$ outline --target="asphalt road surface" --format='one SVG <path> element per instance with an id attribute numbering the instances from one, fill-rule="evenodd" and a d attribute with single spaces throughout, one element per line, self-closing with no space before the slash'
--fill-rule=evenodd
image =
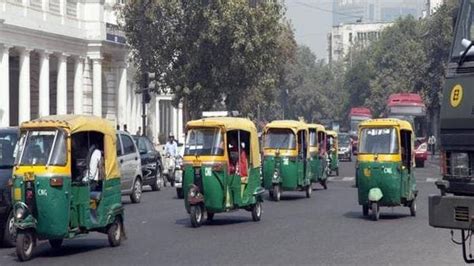
<path id="1" fill-rule="evenodd" d="M 174 190 L 168 187 L 159 192 L 146 192 L 140 204 L 130 204 L 129 199 L 124 197 L 127 239 L 120 247 L 114 248 L 109 247 L 106 236 L 94 233 L 81 238 L 65 241 L 62 250 L 52 251 L 47 242 L 41 242 L 36 249 L 35 258 L 23 265 L 230 265 L 265 264 L 283 265 L 306 264 L 316 265 L 327 264 L 376 265 L 432 265 L 463 264 L 461 248 L 451 242 L 449 230 L 437 229 L 428 226 L 428 194 L 438 193 L 433 183 L 439 176 L 437 161 L 428 162 L 425 168 L 416 170 L 419 191 L 417 217 L 410 217 L 408 208 L 381 208 L 381 220 L 374 222 L 362 216 L 362 208 L 358 205 L 354 180 L 354 163 L 341 163 L 340 176 L 332 178 L 327 191 L 316 186 L 311 199 L 306 199 L 303 192 L 284 193 L 281 202 L 264 201 L 263 213 L 261 222 L 253 222 L 249 212 L 241 211 L 223 214 L 216 214 L 214 222 L 197 229 L 191 228 L 189 218 L 184 209 L 183 200 L 176 199 Z M 0 249 L 0 265 L 18 265 L 14 248 Z"/>

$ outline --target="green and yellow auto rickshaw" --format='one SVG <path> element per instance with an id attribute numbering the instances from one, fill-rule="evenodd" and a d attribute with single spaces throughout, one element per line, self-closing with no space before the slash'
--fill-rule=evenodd
<path id="1" fill-rule="evenodd" d="M 232 117 L 213 117 L 188 122 L 186 128 L 187 135 L 186 139 L 183 164 L 184 168 L 183 186 L 185 198 L 185 206 L 190 216 L 192 227 L 200 227 L 205 217 L 211 222 L 215 214 L 240 209 L 244 209 L 251 212 L 254 221 L 261 221 L 263 195 L 264 191 L 261 186 L 260 173 L 260 165 L 259 142 L 256 128 L 253 122 L 247 119 Z"/>
<path id="2" fill-rule="evenodd" d="M 414 172 L 414 136 L 411 124 L 406 121 L 395 119 L 376 119 L 363 122 L 359 125 L 358 162 L 356 168 L 356 173 L 358 180 L 358 200 L 363 209 L 364 216 L 368 216 L 370 208 L 373 220 L 378 220 L 380 213 L 380 207 L 385 206 L 389 207 L 398 206 L 405 206 L 410 208 L 410 212 L 412 216 L 416 216 L 416 199 L 417 193 Z"/>
<path id="3" fill-rule="evenodd" d="M 23 123 L 20 128 L 21 135 L 16 153 L 16 160 L 12 180 L 13 209 L 15 218 L 14 223 L 17 230 L 16 252 L 20 261 L 30 260 L 38 240 L 48 240 L 52 248 L 60 248 L 63 240 L 94 231 L 107 234 L 110 246 L 119 246 L 124 235 L 123 224 L 124 213 L 121 201 L 121 178 L 116 155 L 116 136 L 114 127 L 106 120 L 97 117 L 65 115 L 46 117 Z"/>
<path id="4" fill-rule="evenodd" d="M 274 201 L 279 201 L 281 196 L 282 191 L 305 191 L 308 198 L 311 196 L 312 190 L 310 176 L 310 168 L 308 164 L 309 158 L 309 151 L 308 147 L 309 139 L 309 131 L 306 123 L 298 121 L 288 121 L 274 121 L 266 125 L 264 132 L 264 149 L 263 178 L 264 188 L 269 190 L 270 196 Z"/>
<path id="5" fill-rule="evenodd" d="M 327 176 L 331 176 L 333 172 L 337 176 L 339 176 L 339 170 L 338 149 L 338 135 L 336 131 L 328 130 L 330 131 L 326 131 L 327 135 L 327 154 L 328 158 L 327 167 Z"/>
<path id="6" fill-rule="evenodd" d="M 310 169 L 310 178 L 311 182 L 316 183 L 320 183 L 324 189 L 327 189 L 327 151 L 326 153 L 327 145 L 326 146 L 327 140 L 326 130 L 324 126 L 319 124 L 308 124 L 310 140 L 309 147 L 309 153 L 310 157 L 309 161 Z"/>

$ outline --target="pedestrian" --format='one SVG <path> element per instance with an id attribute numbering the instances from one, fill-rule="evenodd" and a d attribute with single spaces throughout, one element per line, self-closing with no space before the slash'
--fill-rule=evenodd
<path id="1" fill-rule="evenodd" d="M 120 125 L 117 124 L 116 129 L 116 130 L 120 130 Z"/>
<path id="2" fill-rule="evenodd" d="M 433 156 L 435 155 L 436 143 L 436 137 L 433 135 L 431 135 L 428 140 L 428 143 L 432 153 L 432 157 Z"/>
<path id="3" fill-rule="evenodd" d="M 142 135 L 141 134 L 141 127 L 139 126 L 137 131 L 136 134 L 138 136 Z"/>
<path id="4" fill-rule="evenodd" d="M 124 124 L 123 126 L 123 130 L 126 132 L 128 132 L 127 125 L 128 124 Z"/>

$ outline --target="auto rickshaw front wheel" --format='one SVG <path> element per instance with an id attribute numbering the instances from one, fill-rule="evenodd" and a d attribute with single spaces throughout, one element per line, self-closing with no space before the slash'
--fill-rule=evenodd
<path id="1" fill-rule="evenodd" d="M 306 196 L 307 198 L 311 198 L 312 191 L 312 187 L 311 184 L 307 186 L 306 187 Z"/>
<path id="2" fill-rule="evenodd" d="M 194 228 L 200 227 L 202 225 L 203 219 L 203 208 L 199 205 L 194 205 L 190 207 L 190 215 L 191 223 Z"/>
<path id="3" fill-rule="evenodd" d="M 373 220 L 376 221 L 378 221 L 380 216 L 380 208 L 378 203 L 376 202 L 372 202 L 371 207 L 372 215 L 371 215 Z"/>
<path id="4" fill-rule="evenodd" d="M 253 206 L 251 211 L 252 215 L 252 220 L 256 222 L 261 220 L 262 210 L 262 206 L 261 202 L 257 200 L 257 201 Z"/>
<path id="5" fill-rule="evenodd" d="M 279 200 L 280 202 L 281 196 L 281 189 L 279 185 L 274 185 L 272 189 L 272 195 L 271 195 L 273 200 L 278 202 Z"/>
<path id="6" fill-rule="evenodd" d="M 416 198 L 414 198 L 410 203 L 409 209 L 410 207 L 410 212 L 411 216 L 414 216 L 412 217 L 416 216 Z"/>
<path id="7" fill-rule="evenodd" d="M 123 225 L 121 219 L 117 217 L 113 223 L 109 225 L 108 229 L 107 230 L 108 239 L 109 243 L 112 247 L 116 247 L 120 245 L 121 243 L 123 229 Z"/>
<path id="8" fill-rule="evenodd" d="M 18 231 L 17 235 L 16 244 L 16 252 L 17 256 L 20 261 L 27 261 L 31 259 L 33 254 L 33 250 L 36 244 L 36 238 L 35 233 L 31 230 L 20 230 L 22 231 Z"/>

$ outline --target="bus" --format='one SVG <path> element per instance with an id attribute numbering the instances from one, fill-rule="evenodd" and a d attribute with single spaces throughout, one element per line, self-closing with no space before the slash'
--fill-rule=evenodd
<path id="1" fill-rule="evenodd" d="M 365 107 L 354 107 L 350 109 L 349 118 L 350 124 L 350 128 L 349 133 L 352 140 L 352 152 L 353 154 L 357 154 L 357 146 L 358 140 L 357 142 L 358 134 L 358 127 L 360 123 L 367 120 L 372 119 L 372 113 L 370 109 Z"/>
<path id="2" fill-rule="evenodd" d="M 421 96 L 416 93 L 397 93 L 389 96 L 387 104 L 388 118 L 396 118 L 407 121 L 411 123 L 416 137 L 415 150 L 415 162 L 417 167 L 424 167 L 425 161 L 427 160 L 428 154 L 427 134 L 426 130 L 428 127 L 426 117 L 426 106 Z"/>

